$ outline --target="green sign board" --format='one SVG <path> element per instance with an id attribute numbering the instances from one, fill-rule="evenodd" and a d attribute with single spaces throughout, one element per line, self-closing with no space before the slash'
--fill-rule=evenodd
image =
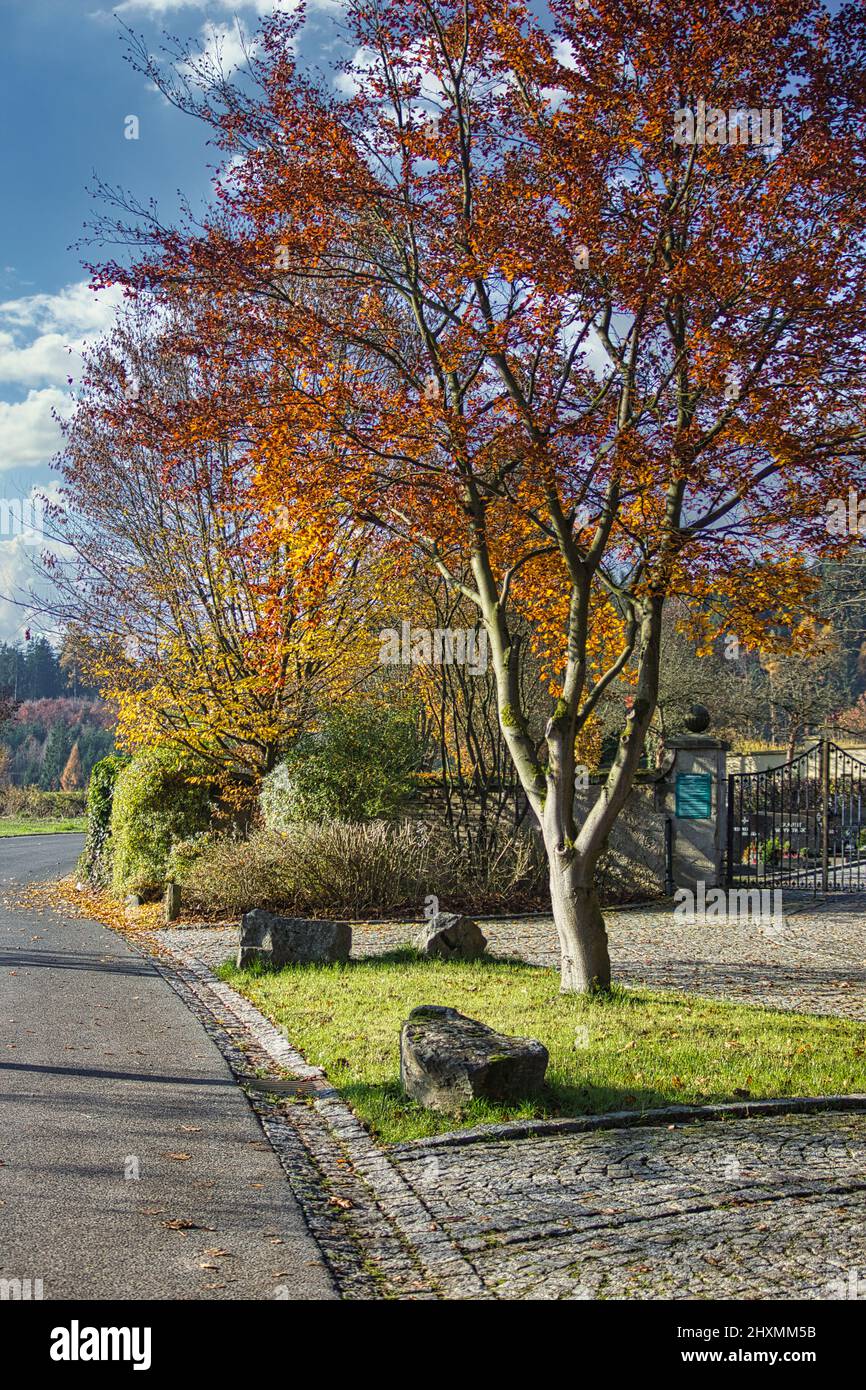
<path id="1" fill-rule="evenodd" d="M 709 819 L 712 814 L 712 779 L 710 774 L 694 773 L 678 773 L 676 779 L 675 789 L 676 803 L 675 813 L 678 818 L 689 819 Z"/>

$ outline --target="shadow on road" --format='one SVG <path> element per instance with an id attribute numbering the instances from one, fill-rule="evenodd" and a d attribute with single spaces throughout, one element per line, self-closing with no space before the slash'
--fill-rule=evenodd
<path id="1" fill-rule="evenodd" d="M 9 1071 L 108 1080 L 127 1080 L 161 1084 L 202 1085 L 232 1088 L 234 1083 L 231 1077 L 203 1077 L 191 1075 L 169 1075 L 157 1073 L 133 1072 L 96 1068 L 51 1066 L 45 1065 L 8 1062 L 0 1062 L 0 1073 Z"/>
<path id="2" fill-rule="evenodd" d="M 0 968 L 43 967 L 58 969 L 69 969 L 139 976 L 151 976 L 155 974 L 154 967 L 146 960 L 135 958 L 115 958 L 81 953 L 50 951 L 39 952 L 13 951 L 0 952 Z"/>

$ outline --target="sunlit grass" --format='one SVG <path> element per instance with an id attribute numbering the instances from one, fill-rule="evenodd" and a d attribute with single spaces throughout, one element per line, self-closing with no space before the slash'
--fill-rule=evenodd
<path id="1" fill-rule="evenodd" d="M 712 1000 L 693 995 L 622 989 L 594 999 L 560 995 L 557 972 L 506 960 L 462 963 L 428 961 L 408 949 L 342 966 L 288 968 L 277 972 L 223 966 L 219 974 L 280 1025 L 311 1063 L 321 1066 L 337 1089 L 373 1133 L 389 1144 L 468 1125 L 518 1118 L 570 1116 L 624 1109 L 645 1110 L 672 1103 L 704 1103 L 736 1100 L 743 1091 L 752 1099 L 866 1091 L 866 1024 Z M 403 1096 L 399 1080 L 399 1028 L 413 1007 L 422 1004 L 447 1004 L 507 1034 L 536 1037 L 548 1047 L 551 1057 L 544 1094 L 517 1107 L 474 1103 L 459 1120 L 423 1109 Z"/>
<path id="2" fill-rule="evenodd" d="M 5 837 L 38 834 L 47 834 L 73 832 L 82 832 L 86 830 L 86 817 L 58 819 L 41 819 L 9 816 L 11 817 L 0 817 L 0 837 Z"/>

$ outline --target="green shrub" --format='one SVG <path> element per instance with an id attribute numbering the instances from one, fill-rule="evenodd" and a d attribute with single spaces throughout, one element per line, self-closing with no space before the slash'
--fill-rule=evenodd
<path id="1" fill-rule="evenodd" d="M 780 860 L 782 855 L 783 847 L 778 837 L 769 837 L 767 840 L 759 844 L 757 852 L 759 861 L 766 866 L 777 864 Z"/>
<path id="2" fill-rule="evenodd" d="M 370 704 L 356 704 L 335 710 L 326 717 L 319 733 L 301 738 L 284 761 L 264 779 L 259 802 L 266 828 L 283 832 L 298 822 L 332 820 L 360 821 L 372 818 L 393 818 L 414 789 L 413 775 L 421 759 L 417 715 L 413 709 L 391 709 Z"/>
<path id="3" fill-rule="evenodd" d="M 455 846 L 446 828 L 415 821 L 388 822 L 379 820 L 355 824 L 342 821 L 294 824 L 286 834 L 264 829 L 241 841 L 219 836 L 185 851 L 183 868 L 177 870 L 186 905 L 206 912 L 236 915 L 256 907 L 305 916 L 358 916 L 403 913 L 421 917 L 427 900 L 435 894 L 444 910 L 452 908 L 481 911 L 523 907 L 544 898 L 546 873 L 535 839 L 525 832 L 502 838 L 499 846 L 480 865 Z"/>
<path id="4" fill-rule="evenodd" d="M 206 779 L 207 773 L 203 768 L 170 748 L 145 750 L 121 770 L 115 785 L 110 826 L 112 845 L 112 889 L 119 897 L 134 891 L 146 897 L 158 895 L 164 886 L 169 855 L 173 844 L 207 829 L 210 823 L 211 803 Z"/>
<path id="5" fill-rule="evenodd" d="M 86 806 L 87 824 L 85 844 L 79 865 L 81 875 L 95 885 L 101 887 L 107 886 L 111 877 L 111 823 L 112 807 L 115 785 L 120 772 L 130 760 L 122 755 L 111 754 L 94 764 L 88 789 Z"/>

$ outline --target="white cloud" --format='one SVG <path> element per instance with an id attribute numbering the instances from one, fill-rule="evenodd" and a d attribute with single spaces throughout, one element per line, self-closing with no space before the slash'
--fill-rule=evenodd
<path id="1" fill-rule="evenodd" d="M 28 626 L 35 635 L 44 629 L 44 618 L 40 617 L 38 599 L 34 607 L 32 595 L 50 596 L 52 584 L 44 575 L 40 561 L 43 552 L 50 551 L 62 559 L 73 556 L 70 547 L 52 538 L 53 526 L 45 508 L 45 502 L 58 503 L 62 501 L 60 481 L 53 480 L 43 484 L 37 484 L 28 490 L 0 487 L 0 567 L 0 641 L 19 642 Z M 21 530 L 21 521 L 29 529 Z"/>
<path id="2" fill-rule="evenodd" d="M 54 386 L 38 390 L 30 390 L 23 401 L 14 403 L 0 401 L 0 471 L 47 462 L 60 447 L 61 437 L 58 422 L 52 417 L 55 411 L 62 417 L 70 413 L 71 401 L 67 393 Z"/>
<path id="3" fill-rule="evenodd" d="M 352 59 L 352 70 L 338 73 L 334 79 L 334 86 L 348 96 L 353 96 L 361 89 L 360 74 L 375 72 L 380 65 L 381 61 L 376 50 L 365 46 L 357 49 Z"/>
<path id="4" fill-rule="evenodd" d="M 441 106 L 445 101 L 445 91 L 439 78 L 427 65 L 421 42 L 415 45 L 414 51 L 403 54 L 406 74 L 411 73 L 419 83 L 419 96 L 422 101 Z M 334 87 L 349 96 L 355 95 L 361 88 L 362 75 L 381 71 L 381 57 L 378 51 L 368 46 L 360 46 L 353 55 L 351 71 L 338 73 L 334 80 Z"/>
<path id="5" fill-rule="evenodd" d="M 254 11 L 258 15 L 264 17 L 276 12 L 295 13 L 299 7 L 299 0 L 125 0 L 112 11 L 119 14 L 145 14 L 163 16 L 173 10 L 190 9 L 220 11 L 233 13 L 244 10 Z M 344 0 L 307 0 L 307 11 L 332 11 L 342 9 Z"/>
<path id="6" fill-rule="evenodd" d="M 0 542 L 0 641 L 15 643 L 21 641 L 26 627 L 31 626 L 29 606 L 25 597 L 35 579 L 34 552 L 17 540 L 10 542 Z"/>
<path id="7" fill-rule="evenodd" d="M 574 48 L 570 40 L 563 38 L 555 40 L 553 47 L 553 56 L 560 66 L 573 71 L 577 70 L 577 60 Z"/>
<path id="8" fill-rule="evenodd" d="M 35 523 L 32 506 L 21 507 L 22 498 L 32 503 L 44 495 L 56 499 L 60 483 L 56 478 L 41 480 L 39 474 L 63 445 L 59 421 L 69 415 L 73 406 L 66 379 L 78 374 L 81 352 L 87 340 L 110 328 L 122 295 L 113 289 L 94 295 L 84 281 L 66 286 L 57 293 L 38 293 L 0 302 L 0 380 L 27 390 L 22 400 L 0 401 L 0 640 L 18 640 L 28 624 L 36 632 L 42 624 L 26 600 L 31 587 L 47 593 L 47 581 L 38 579 L 35 563 L 44 548 L 62 552 Z M 29 489 L 16 482 L 15 473 L 24 468 L 37 479 Z"/>
<path id="9" fill-rule="evenodd" d="M 0 332 L 0 382 L 12 382 L 26 386 L 61 380 L 65 374 L 75 374 L 80 366 L 81 343 L 70 344 L 61 334 L 53 333 L 39 335 L 33 342 L 25 346 L 18 346 L 11 334 Z"/>
<path id="10" fill-rule="evenodd" d="M 0 303 L 0 318 L 11 326 L 70 334 L 99 333 L 110 327 L 122 298 L 122 292 L 118 287 L 94 293 L 86 280 L 71 284 L 55 294 L 39 293 Z"/>
<path id="11" fill-rule="evenodd" d="M 201 28 L 200 55 L 210 62 L 226 76 L 246 63 L 248 57 L 254 56 L 256 45 L 239 18 L 235 18 L 233 22 L 217 23 L 210 22 Z"/>
<path id="12" fill-rule="evenodd" d="M 205 9 L 214 7 L 210 0 L 124 0 L 121 4 L 115 6 L 113 12 L 118 14 L 139 13 L 161 16 L 173 10 L 184 9 Z M 220 6 L 218 0 L 215 7 L 228 8 L 228 5 Z M 232 8 L 240 7 L 237 3 Z"/>
<path id="13" fill-rule="evenodd" d="M 67 286 L 55 294 L 39 293 L 0 302 L 0 383 L 10 383 L 20 387 L 49 386 L 67 386 L 70 375 L 76 379 L 80 372 L 82 353 L 88 341 L 110 329 L 122 299 L 121 290 L 112 288 L 95 295 L 83 281 Z"/>

